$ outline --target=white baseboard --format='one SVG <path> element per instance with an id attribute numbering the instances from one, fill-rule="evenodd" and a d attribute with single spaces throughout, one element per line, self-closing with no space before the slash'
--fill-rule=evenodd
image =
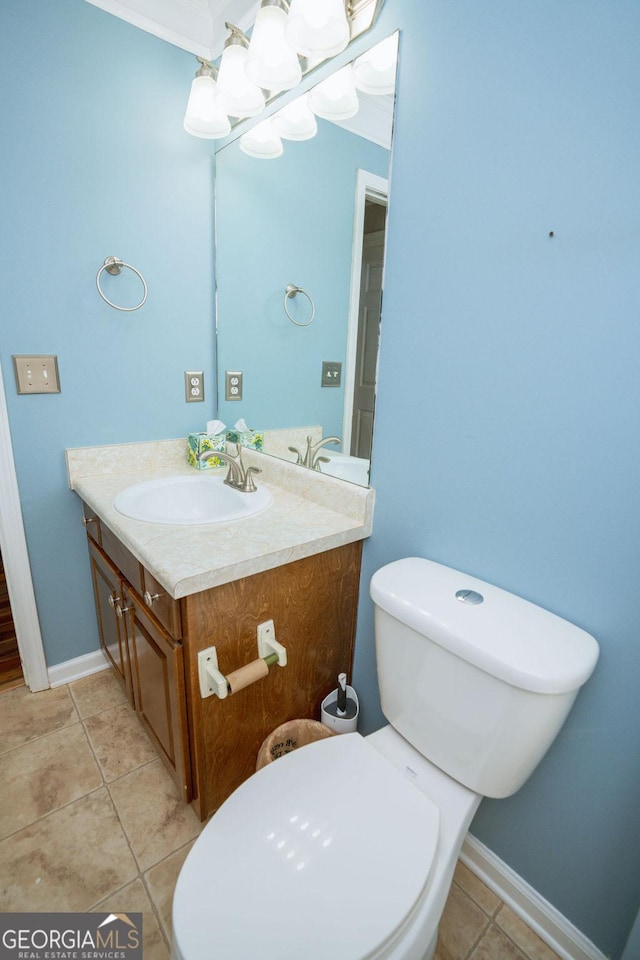
<path id="1" fill-rule="evenodd" d="M 471 834 L 467 834 L 460 857 L 463 863 L 475 874 L 535 932 L 563 960 L 606 960 L 605 955 L 582 933 L 550 903 L 542 897 L 514 871 Z"/>
<path id="2" fill-rule="evenodd" d="M 93 652 L 64 662 L 48 668 L 49 683 L 51 687 L 57 687 L 108 668 L 109 664 L 100 649 Z"/>

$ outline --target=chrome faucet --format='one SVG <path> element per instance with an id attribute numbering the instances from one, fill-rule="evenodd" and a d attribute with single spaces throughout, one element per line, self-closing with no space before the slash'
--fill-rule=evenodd
<path id="1" fill-rule="evenodd" d="M 252 475 L 261 472 L 260 468 L 249 466 L 245 468 L 241 456 L 242 447 L 238 443 L 235 456 L 222 451 L 210 450 L 198 455 L 198 459 L 202 461 L 216 457 L 227 463 L 229 468 L 224 483 L 244 493 L 255 492 L 257 488 Z"/>

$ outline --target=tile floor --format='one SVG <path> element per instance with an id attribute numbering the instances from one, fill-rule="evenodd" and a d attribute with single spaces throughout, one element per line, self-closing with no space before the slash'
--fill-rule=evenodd
<path id="1" fill-rule="evenodd" d="M 171 931 L 171 900 L 177 876 L 192 843 L 202 828 L 192 809 L 182 803 L 172 782 L 111 674 L 105 671 L 43 693 L 31 695 L 25 687 L 0 694 L 0 911 L 76 911 L 143 912 L 144 960 L 168 960 Z M 557 960 L 556 955 L 505 905 L 463 865 L 459 864 L 441 925 L 437 960 Z"/>

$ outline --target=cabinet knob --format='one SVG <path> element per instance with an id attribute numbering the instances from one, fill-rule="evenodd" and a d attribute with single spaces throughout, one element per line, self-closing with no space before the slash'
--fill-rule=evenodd
<path id="1" fill-rule="evenodd" d="M 112 595 L 108 597 L 108 602 L 111 607 L 115 609 L 116 608 L 116 604 L 119 604 L 122 598 Z"/>
<path id="2" fill-rule="evenodd" d="M 92 523 L 97 521 L 97 517 L 83 517 L 81 522 L 85 527 Z"/>
<path id="3" fill-rule="evenodd" d="M 134 608 L 130 606 L 122 607 L 119 601 L 115 606 L 115 611 L 118 618 L 121 619 L 123 618 L 125 613 L 133 609 Z"/>
<path id="4" fill-rule="evenodd" d="M 161 594 L 157 593 L 152 595 L 149 590 L 146 590 L 143 595 L 144 601 L 147 606 L 150 607 L 153 605 L 154 601 L 160 598 Z"/>

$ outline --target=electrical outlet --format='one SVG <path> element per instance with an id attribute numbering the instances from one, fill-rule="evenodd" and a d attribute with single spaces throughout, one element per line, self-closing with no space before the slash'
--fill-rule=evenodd
<path id="1" fill-rule="evenodd" d="M 225 376 L 225 400 L 229 401 L 238 400 L 242 400 L 243 388 L 243 373 L 238 371 L 226 371 Z"/>
<path id="2" fill-rule="evenodd" d="M 58 371 L 57 356 L 53 355 L 13 355 L 13 361 L 18 394 L 60 393 L 59 375 Z"/>
<path id="3" fill-rule="evenodd" d="M 197 372 L 193 371 L 185 371 L 184 377 L 185 379 L 185 402 L 197 402 L 204 401 L 204 375 L 202 371 Z"/>

